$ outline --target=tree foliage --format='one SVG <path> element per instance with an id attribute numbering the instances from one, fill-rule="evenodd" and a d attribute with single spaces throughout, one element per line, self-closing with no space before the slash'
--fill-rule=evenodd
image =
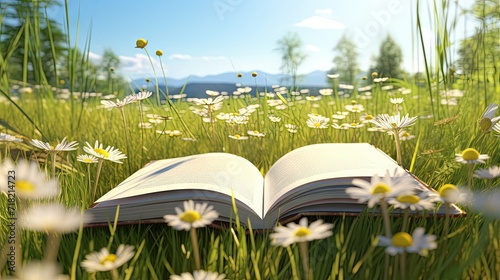
<path id="1" fill-rule="evenodd" d="M 334 67 L 330 71 L 331 74 L 339 74 L 339 79 L 343 82 L 353 85 L 356 83 L 358 72 L 359 74 L 358 54 L 355 44 L 344 34 L 337 44 L 334 50 L 337 54 L 333 60 Z"/>
<path id="2" fill-rule="evenodd" d="M 403 79 L 405 75 L 405 72 L 402 67 L 403 59 L 403 54 L 401 49 L 399 46 L 389 34 L 380 45 L 379 54 L 376 60 L 375 69 L 380 77 L 385 77 Z"/>
<path id="3" fill-rule="evenodd" d="M 302 50 L 303 43 L 298 34 L 296 33 L 288 33 L 281 39 L 277 41 L 278 47 L 279 48 L 275 49 L 281 53 L 281 58 L 282 62 L 281 66 L 281 70 L 288 75 L 286 81 L 287 82 L 291 81 L 293 87 L 295 87 L 299 76 L 297 71 L 299 66 L 303 63 L 307 56 Z"/>

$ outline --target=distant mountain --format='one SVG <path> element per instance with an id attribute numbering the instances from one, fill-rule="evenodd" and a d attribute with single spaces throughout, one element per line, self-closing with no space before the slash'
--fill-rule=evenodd
<path id="1" fill-rule="evenodd" d="M 169 86 L 180 87 L 187 83 L 203 83 L 210 84 L 223 83 L 228 84 L 235 83 L 233 84 L 239 83 L 246 86 L 253 86 L 257 83 L 258 86 L 263 86 L 282 85 L 284 74 L 272 74 L 257 70 L 255 71 L 241 72 L 242 76 L 241 78 L 236 77 L 238 73 L 228 72 L 214 75 L 198 76 L 193 75 L 185 78 L 177 79 L 167 77 L 167 82 Z M 302 76 L 297 85 L 301 87 L 307 86 L 327 87 L 326 76 L 327 72 L 318 70 Z M 137 79 L 133 81 L 136 87 L 140 88 L 148 85 L 144 79 Z M 163 78 L 159 77 L 158 82 L 164 85 Z M 252 77 L 252 72 L 257 72 L 257 77 Z M 154 81 L 150 81 L 149 86 L 154 83 Z"/>

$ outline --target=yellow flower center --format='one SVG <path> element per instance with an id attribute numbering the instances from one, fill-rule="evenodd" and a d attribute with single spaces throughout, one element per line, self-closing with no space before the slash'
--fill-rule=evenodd
<path id="1" fill-rule="evenodd" d="M 351 100 L 351 104 L 353 105 L 357 104 L 357 101 L 355 100 Z"/>
<path id="2" fill-rule="evenodd" d="M 35 190 L 35 186 L 30 182 L 23 180 L 17 180 L 15 184 L 17 189 L 22 191 L 25 192 L 31 193 L 32 192 Z"/>
<path id="3" fill-rule="evenodd" d="M 114 254 L 109 254 L 109 255 L 105 257 L 105 258 L 100 261 L 101 265 L 105 264 L 106 262 L 110 262 L 114 263 L 117 258 L 118 257 Z"/>
<path id="4" fill-rule="evenodd" d="M 418 203 L 420 199 L 419 198 L 417 195 L 401 195 L 396 198 L 397 201 L 403 203 L 407 203 L 414 204 Z"/>
<path id="5" fill-rule="evenodd" d="M 405 131 L 406 132 L 402 133 L 402 136 L 405 137 L 409 137 L 411 134 L 410 133 Z"/>
<path id="6" fill-rule="evenodd" d="M 86 163 L 93 163 L 92 159 L 88 158 L 85 158 L 84 161 Z"/>
<path id="7" fill-rule="evenodd" d="M 185 222 L 192 223 L 196 221 L 201 219 L 201 216 L 197 211 L 191 210 L 185 212 L 180 215 L 180 219 Z"/>
<path id="8" fill-rule="evenodd" d="M 256 134 L 258 134 L 260 132 L 257 130 L 252 131 Z"/>
<path id="9" fill-rule="evenodd" d="M 480 154 L 479 153 L 476 149 L 472 148 L 466 148 L 462 153 L 462 158 L 465 160 L 476 160 L 478 159 Z"/>
<path id="10" fill-rule="evenodd" d="M 299 227 L 295 232 L 295 236 L 300 237 L 309 235 L 311 233 L 310 229 L 309 229 L 305 227 Z"/>
<path id="11" fill-rule="evenodd" d="M 160 50 L 157 50 L 156 53 L 157 56 L 162 56 L 163 54 L 164 53 Z"/>
<path id="12" fill-rule="evenodd" d="M 352 127 L 356 127 L 358 125 L 356 123 L 352 123 L 350 124 Z"/>
<path id="13" fill-rule="evenodd" d="M 98 154 L 102 155 L 103 157 L 107 158 L 109 157 L 109 153 L 105 150 L 101 148 L 95 148 L 94 151 Z"/>
<path id="14" fill-rule="evenodd" d="M 316 127 L 320 127 L 321 124 L 319 123 L 314 123 L 313 126 Z"/>
<path id="15" fill-rule="evenodd" d="M 488 131 L 491 127 L 492 123 L 491 119 L 487 118 L 482 118 L 479 122 L 480 129 L 483 131 Z"/>
<path id="16" fill-rule="evenodd" d="M 405 248 L 411 246 L 413 243 L 412 237 L 407 233 L 405 232 L 399 232 L 393 236 L 391 240 L 391 244 L 397 247 L 401 247 Z"/>
<path id="17" fill-rule="evenodd" d="M 233 136 L 237 139 L 239 139 L 241 136 L 242 135 L 236 134 Z"/>
<path id="18" fill-rule="evenodd" d="M 372 120 L 373 118 L 373 116 L 371 115 L 366 115 L 365 118 L 365 120 Z"/>
<path id="19" fill-rule="evenodd" d="M 352 108 L 353 111 L 357 111 L 358 110 L 358 106 L 356 105 L 355 104 Z"/>
<path id="20" fill-rule="evenodd" d="M 383 194 L 388 192 L 392 189 L 389 186 L 383 183 L 377 183 L 372 189 L 372 194 Z"/>
<path id="21" fill-rule="evenodd" d="M 455 185 L 451 184 L 444 184 L 439 190 L 439 195 L 442 197 L 449 197 L 452 193 L 457 192 L 458 192 L 458 190 Z"/>
<path id="22" fill-rule="evenodd" d="M 396 123 L 391 123 L 392 127 L 397 127 L 399 125 Z"/>

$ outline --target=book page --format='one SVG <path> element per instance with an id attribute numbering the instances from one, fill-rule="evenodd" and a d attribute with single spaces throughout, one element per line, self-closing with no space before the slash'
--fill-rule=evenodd
<path id="1" fill-rule="evenodd" d="M 326 144 L 315 144 L 299 148 L 288 153 L 278 160 L 270 169 L 265 178 L 264 191 L 264 213 L 267 213 L 271 208 L 276 206 L 280 200 L 293 193 L 294 188 L 298 187 L 318 181 L 328 180 L 334 178 L 349 178 L 344 182 L 349 182 L 354 178 L 370 177 L 376 174 L 383 176 L 388 169 L 392 174 L 396 169 L 400 172 L 406 172 L 394 160 L 373 146 L 367 143 L 330 143 Z M 342 191 L 344 196 L 345 191 L 344 188 Z"/>
<path id="2" fill-rule="evenodd" d="M 222 200 L 220 194 L 228 196 L 224 200 L 231 199 L 232 191 L 234 191 L 234 197 L 246 205 L 262 218 L 263 198 L 263 177 L 257 168 L 249 161 L 236 155 L 225 153 L 209 153 L 197 155 L 154 161 L 143 167 L 113 189 L 97 200 L 96 203 L 109 206 L 112 200 L 123 201 L 126 197 L 130 203 L 138 196 L 164 192 L 185 190 L 190 192 L 200 190 L 199 196 L 205 196 L 207 201 L 213 201 Z M 163 198 L 168 199 L 168 194 L 162 194 Z"/>

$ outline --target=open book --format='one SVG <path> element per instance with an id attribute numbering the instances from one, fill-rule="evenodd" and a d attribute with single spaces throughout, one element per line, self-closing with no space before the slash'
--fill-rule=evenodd
<path id="1" fill-rule="evenodd" d="M 117 205 L 120 205 L 118 222 L 122 224 L 129 223 L 143 223 L 163 221 L 163 215 L 175 213 L 175 207 L 182 207 L 182 202 L 190 199 L 211 204 L 219 212 L 219 222 L 229 222 L 234 216 L 232 208 L 232 195 L 234 195 L 240 220 L 244 224 L 249 220 L 254 229 L 272 228 L 277 221 L 292 220 L 301 215 L 345 214 L 361 213 L 367 205 L 350 198 L 345 189 L 352 186 L 352 178 L 360 178 L 368 180 L 375 174 L 381 176 L 385 175 L 386 171 L 409 174 L 384 152 L 367 143 L 332 143 L 330 144 L 315 144 L 299 148 L 286 154 L 277 161 L 263 177 L 258 168 L 244 158 L 228 153 L 209 153 L 155 161 L 146 165 L 99 199 L 86 211 L 93 216 L 92 223 L 96 225 L 114 221 Z M 430 188 L 413 176 L 416 185 L 423 191 Z M 458 215 L 462 213 L 458 208 L 454 207 L 451 214 Z M 438 212 L 445 212 L 442 206 Z"/>

